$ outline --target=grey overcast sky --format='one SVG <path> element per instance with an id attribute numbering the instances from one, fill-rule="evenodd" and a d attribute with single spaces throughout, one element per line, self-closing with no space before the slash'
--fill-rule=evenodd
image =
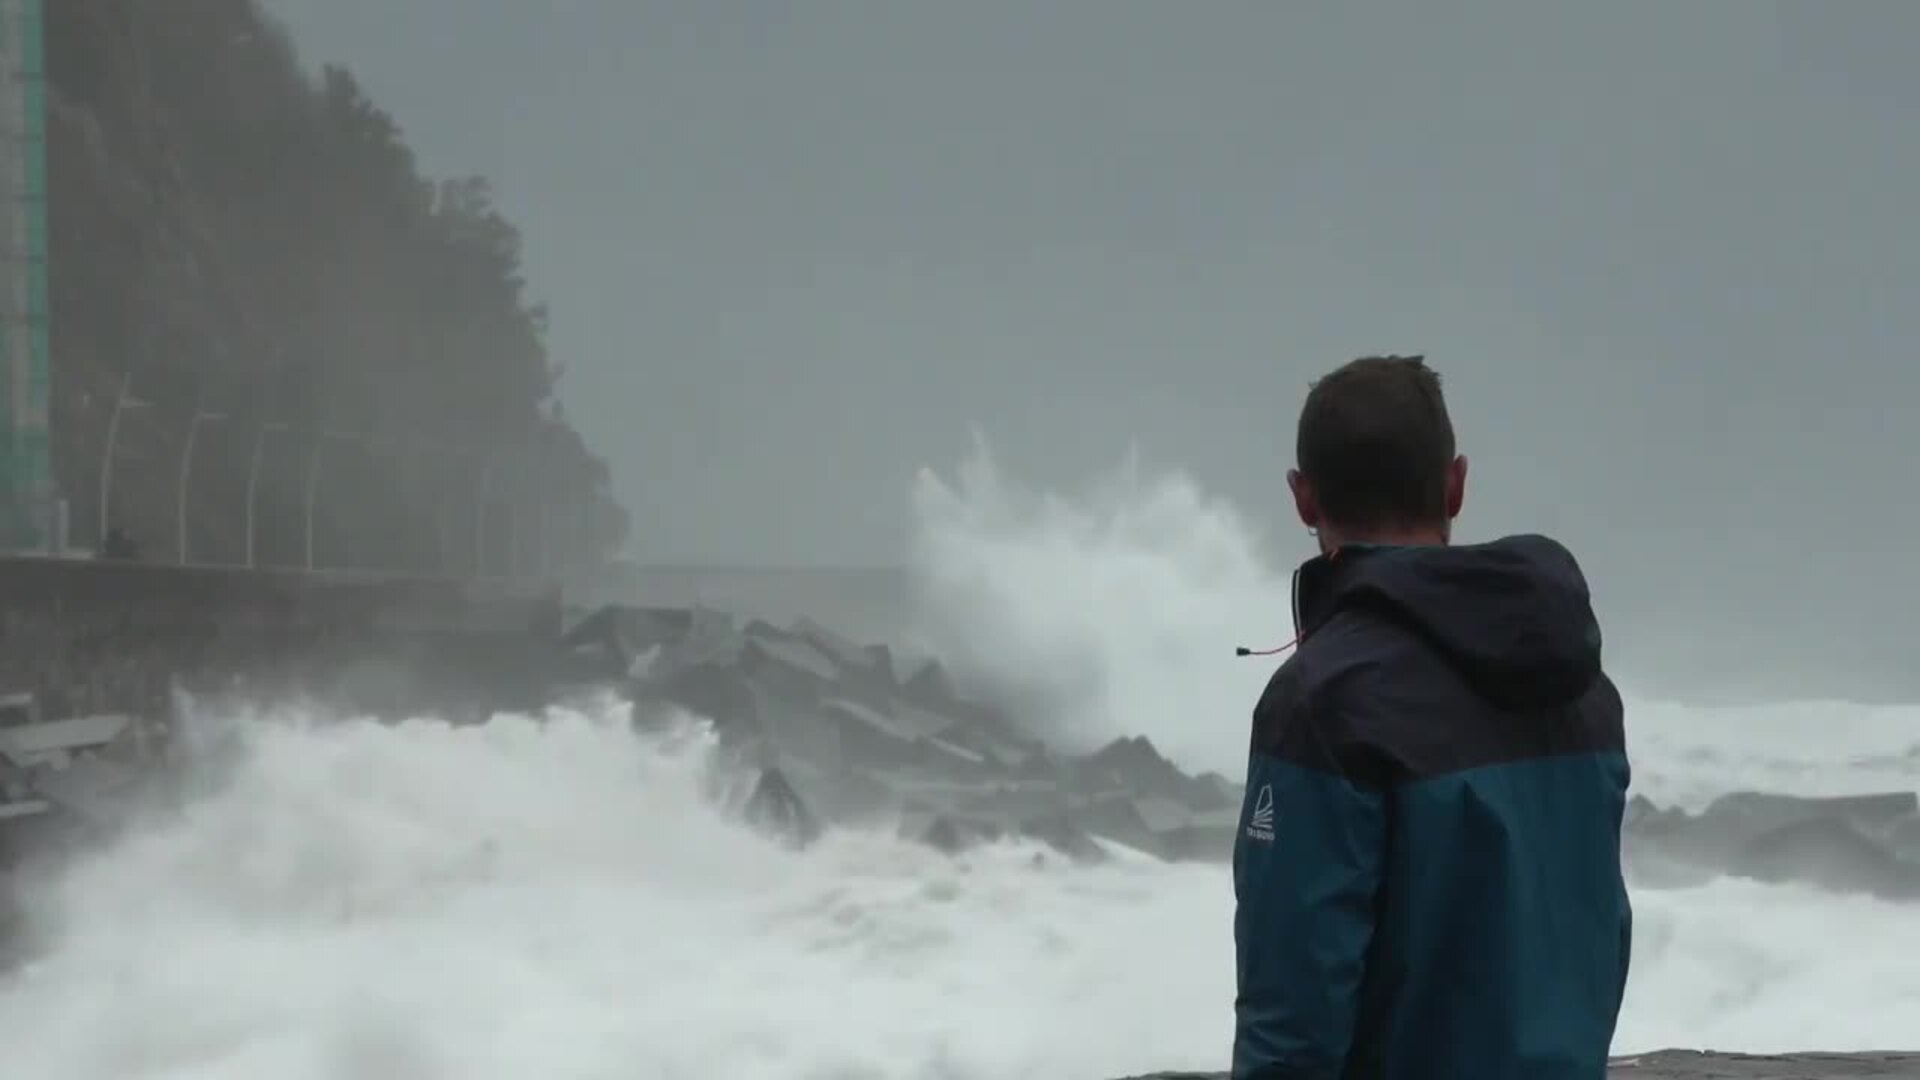
<path id="1" fill-rule="evenodd" d="M 1282 493 L 1298 399 L 1311 375 L 1366 351 L 1425 351 L 1446 376 L 1474 479 L 1464 533 L 1546 529 L 1569 540 L 1620 607 L 1691 609 L 1827 642 L 1919 633 L 1913 411 L 1920 382 L 1920 74 L 1920 3 L 1621 0 L 1612 3 L 1043 0 L 743 2 L 739 0 L 271 0 L 310 62 L 344 61 L 398 118 L 430 171 L 487 175 L 525 235 L 533 288 L 550 303 L 569 410 L 616 465 L 642 559 L 854 564 L 898 558 L 914 470 L 955 461 L 978 424 L 1010 467 L 1039 482 L 1072 483 L 1139 445 L 1150 460 L 1181 465 L 1288 536 Z"/>

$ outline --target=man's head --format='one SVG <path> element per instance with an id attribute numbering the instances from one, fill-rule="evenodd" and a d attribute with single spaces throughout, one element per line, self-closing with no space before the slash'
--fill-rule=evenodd
<path id="1" fill-rule="evenodd" d="M 1319 533 L 1323 550 L 1352 542 L 1407 543 L 1445 543 L 1463 502 L 1468 461 L 1458 454 L 1438 375 L 1421 357 L 1375 356 L 1350 361 L 1312 384 L 1300 415 L 1296 445 L 1297 467 L 1287 475 L 1301 521 Z"/>

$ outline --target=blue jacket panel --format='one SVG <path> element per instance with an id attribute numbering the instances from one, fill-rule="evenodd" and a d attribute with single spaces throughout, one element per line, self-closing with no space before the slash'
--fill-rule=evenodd
<path id="1" fill-rule="evenodd" d="M 1600 641 L 1581 574 L 1564 548 L 1540 537 L 1518 537 L 1474 547 L 1355 549 L 1308 563 L 1296 580 L 1296 613 L 1304 643 L 1273 677 L 1255 713 L 1246 797 L 1234 861 L 1238 980 L 1234 1079 L 1602 1080 L 1630 960 L 1631 912 L 1618 855 L 1628 776 L 1620 698 L 1599 669 Z"/>

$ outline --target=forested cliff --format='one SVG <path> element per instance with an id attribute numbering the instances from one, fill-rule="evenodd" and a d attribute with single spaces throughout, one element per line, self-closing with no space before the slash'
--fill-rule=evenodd
<path id="1" fill-rule="evenodd" d="M 598 560 L 624 542 L 627 520 L 613 499 L 607 466 L 568 424 L 554 394 L 561 367 L 544 349 L 545 314 L 521 278 L 518 232 L 494 209 L 484 180 L 425 178 L 397 126 L 340 67 L 313 72 L 255 0 L 54 0 L 47 5 L 54 462 L 78 543 L 101 537 L 101 491 L 108 492 L 110 522 L 152 559 L 180 558 L 178 496 L 186 491 L 186 559 L 237 564 L 248 559 L 248 504 L 255 506 L 254 560 L 262 565 L 301 566 L 308 560 L 307 505 L 313 506 L 312 563 L 321 568 L 430 572 L 531 573 Z M 101 462 L 118 400 L 120 417 L 110 480 Z"/>

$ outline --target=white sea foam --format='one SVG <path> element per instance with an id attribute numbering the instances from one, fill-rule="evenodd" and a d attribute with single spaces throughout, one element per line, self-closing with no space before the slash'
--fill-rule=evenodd
<path id="1" fill-rule="evenodd" d="M 694 723 L 643 737 L 609 709 L 496 719 L 485 726 L 308 724 L 287 715 L 243 724 L 239 751 L 185 814 L 163 818 L 46 886 L 36 900 L 48 948 L 32 969 L 0 986 L 0 1038 L 7 1074 L 49 1080 L 572 1080 L 696 1077 L 993 1080 L 1115 1076 L 1157 1067 L 1221 1067 L 1231 1029 L 1230 895 L 1224 868 L 1129 861 L 1075 868 L 1012 846 L 950 860 L 883 834 L 836 834 L 808 854 L 789 853 L 742 830 L 711 797 L 707 737 Z M 1230 645 L 1283 633 L 1285 592 L 1238 517 L 1182 476 L 1135 467 L 1084 495 L 1021 492 L 978 460 L 951 486 L 928 476 L 919 494 L 932 638 L 958 645 L 967 665 L 1051 709 L 1057 735 L 1087 740 L 1142 731 L 1190 764 L 1233 770 L 1244 747 L 1246 710 L 1265 670 L 1230 656 Z M 1920 1022 L 1912 911 L 1804 890 L 1724 882 L 1690 890 L 1640 893 L 1635 969 L 1617 1049 L 1706 1044 L 1740 1049 L 1853 1048 L 1911 1042 Z M 1915 785 L 1917 712 L 1821 705 L 1710 711 L 1640 703 L 1632 711 L 1639 777 L 1655 796 L 1699 800 L 1739 786 L 1828 793 Z"/>

